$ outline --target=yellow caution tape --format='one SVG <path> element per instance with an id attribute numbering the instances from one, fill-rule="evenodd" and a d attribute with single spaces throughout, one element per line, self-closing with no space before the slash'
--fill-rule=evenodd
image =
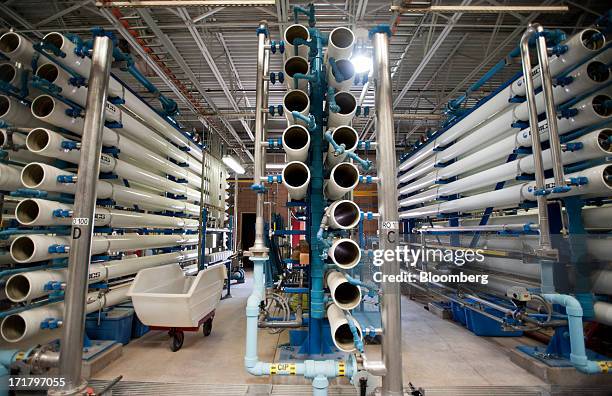
<path id="1" fill-rule="evenodd" d="M 346 369 L 345 367 L 345 363 L 343 362 L 339 362 L 338 365 L 338 375 L 341 376 L 345 376 Z"/>

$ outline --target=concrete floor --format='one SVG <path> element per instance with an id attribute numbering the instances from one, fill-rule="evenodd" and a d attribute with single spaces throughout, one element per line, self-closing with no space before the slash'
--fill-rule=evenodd
<path id="1" fill-rule="evenodd" d="M 450 387 L 511 386 L 538 387 L 546 384 L 510 361 L 506 351 L 520 342 L 530 342 L 525 339 L 491 338 L 477 337 L 462 327 L 450 321 L 441 319 L 424 309 L 422 305 L 403 297 L 402 305 L 404 380 L 420 387 Z M 217 310 L 211 336 L 203 337 L 201 332 L 186 334 L 183 348 L 177 352 L 170 352 L 167 333 L 160 331 L 152 331 L 124 347 L 122 357 L 97 374 L 94 378 L 110 380 L 122 374 L 125 381 L 162 382 L 202 384 L 270 384 L 271 380 L 265 377 L 258 378 L 248 375 L 243 368 L 245 318 L 244 309 L 251 287 L 248 281 L 244 285 L 232 286 L 233 299 L 223 300 Z M 259 337 L 259 357 L 264 361 L 275 360 L 278 345 L 286 342 L 286 333 L 276 336 L 260 330 Z M 304 383 L 297 378 L 275 378 L 274 383 L 291 384 Z"/>

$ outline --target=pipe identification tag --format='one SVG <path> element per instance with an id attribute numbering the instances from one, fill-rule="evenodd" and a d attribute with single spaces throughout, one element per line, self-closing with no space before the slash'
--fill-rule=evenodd
<path id="1" fill-rule="evenodd" d="M 89 223 L 89 218 L 73 218 L 72 221 L 72 225 L 78 225 L 76 226 L 84 225 L 88 225 Z"/>
<path id="2" fill-rule="evenodd" d="M 273 375 L 296 375 L 297 368 L 296 364 L 284 363 L 278 363 L 276 364 L 271 364 L 270 367 L 270 374 Z"/>

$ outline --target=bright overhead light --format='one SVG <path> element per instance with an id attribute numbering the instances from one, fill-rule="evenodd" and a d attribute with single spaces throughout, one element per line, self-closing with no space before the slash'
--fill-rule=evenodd
<path id="1" fill-rule="evenodd" d="M 367 72 L 371 70 L 372 68 L 372 58 L 368 56 L 361 54 L 350 59 L 355 69 L 355 73 L 358 74 Z"/>
<path id="2" fill-rule="evenodd" d="M 244 174 L 245 170 L 238 161 L 237 161 L 231 156 L 227 155 L 222 158 L 223 163 L 233 170 L 236 174 Z"/>

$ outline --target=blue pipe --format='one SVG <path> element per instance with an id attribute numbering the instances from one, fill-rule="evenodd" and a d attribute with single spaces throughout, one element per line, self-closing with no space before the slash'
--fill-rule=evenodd
<path id="1" fill-rule="evenodd" d="M 347 320 L 348 325 L 353 336 L 353 342 L 355 346 L 359 352 L 363 353 L 364 349 L 364 345 L 359 333 L 356 325 L 355 324 L 355 319 L 347 312 L 345 312 L 345 317 Z"/>
<path id="2" fill-rule="evenodd" d="M 340 108 L 337 104 L 335 100 L 335 91 L 334 87 L 330 86 L 329 86 L 327 90 L 327 101 L 329 105 L 329 110 L 334 113 L 340 112 Z"/>
<path id="3" fill-rule="evenodd" d="M 326 131 L 324 135 L 325 139 L 331 144 L 335 151 L 335 155 L 340 155 L 344 153 L 345 151 L 345 144 L 340 144 L 340 145 L 336 143 L 332 136 L 332 134 L 330 131 Z"/>
<path id="4" fill-rule="evenodd" d="M 586 374 L 607 373 L 612 373 L 612 361 L 590 361 L 586 355 L 586 350 L 584 341 L 583 324 L 583 310 L 578 300 L 572 296 L 563 294 L 543 294 L 543 297 L 549 302 L 553 304 L 558 304 L 564 306 L 566 310 L 568 320 L 571 351 L 570 356 L 570 360 L 574 367 L 579 371 Z"/>
<path id="5" fill-rule="evenodd" d="M 296 111 L 292 111 L 292 116 L 297 119 L 299 119 L 306 123 L 306 127 L 311 131 L 315 129 L 316 127 L 316 123 L 315 118 L 311 115 L 306 116 Z"/>

